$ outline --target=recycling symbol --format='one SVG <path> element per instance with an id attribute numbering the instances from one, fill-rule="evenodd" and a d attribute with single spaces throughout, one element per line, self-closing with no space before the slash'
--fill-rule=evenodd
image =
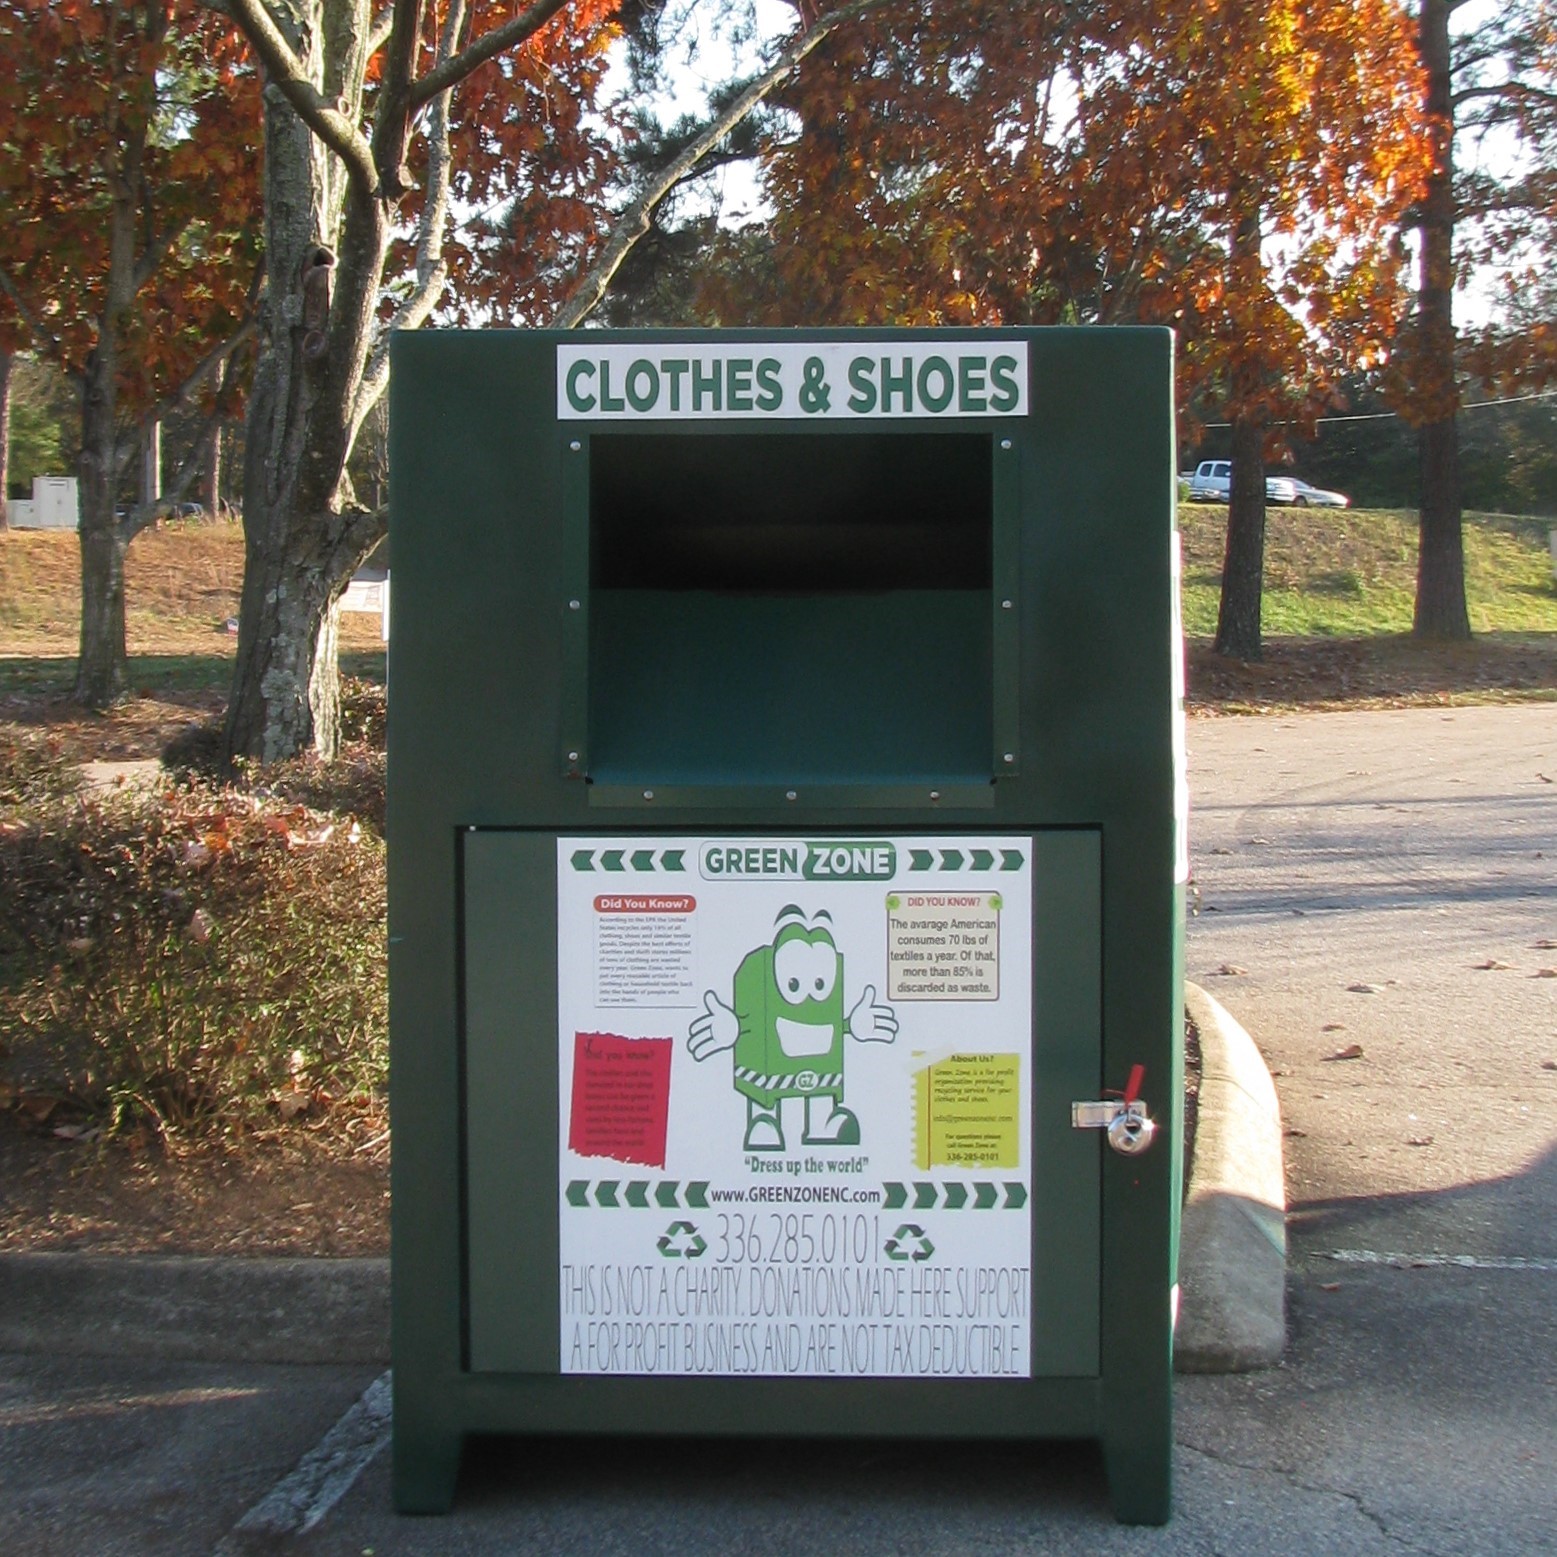
<path id="1" fill-rule="evenodd" d="M 922 1228 L 914 1224 L 905 1223 L 900 1226 L 884 1245 L 884 1252 L 889 1260 L 898 1261 L 912 1260 L 918 1262 L 928 1260 L 934 1252 L 934 1246 Z"/>
<path id="2" fill-rule="evenodd" d="M 699 1235 L 694 1224 L 686 1221 L 676 1221 L 671 1224 L 666 1231 L 657 1241 L 657 1247 L 662 1257 L 694 1259 L 701 1257 L 707 1249 L 706 1241 Z"/>

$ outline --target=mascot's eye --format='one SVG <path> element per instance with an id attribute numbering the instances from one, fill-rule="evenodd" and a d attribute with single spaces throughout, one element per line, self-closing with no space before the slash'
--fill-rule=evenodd
<path id="1" fill-rule="evenodd" d="M 802 940 L 790 939 L 777 947 L 774 956 L 774 979 L 778 994 L 785 1003 L 798 1006 L 807 999 L 812 968 L 808 960 L 809 947 Z"/>
<path id="2" fill-rule="evenodd" d="M 820 941 L 809 944 L 808 949 L 808 986 L 812 992 L 811 999 L 826 1000 L 832 993 L 837 980 L 838 962 L 837 952 L 830 942 Z"/>

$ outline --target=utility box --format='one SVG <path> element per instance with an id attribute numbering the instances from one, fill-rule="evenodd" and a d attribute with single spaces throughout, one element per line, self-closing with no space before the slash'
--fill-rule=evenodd
<path id="1" fill-rule="evenodd" d="M 1181 1153 L 1184 792 L 1171 337 L 1165 330 L 414 333 L 394 340 L 391 527 L 397 570 L 389 787 L 396 1503 L 407 1512 L 449 1507 L 465 1434 L 653 1433 L 1099 1439 L 1118 1516 L 1161 1523 L 1170 1511 L 1171 1363 Z"/>

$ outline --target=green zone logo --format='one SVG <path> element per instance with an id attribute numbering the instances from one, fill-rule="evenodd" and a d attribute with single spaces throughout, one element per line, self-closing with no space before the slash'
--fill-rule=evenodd
<path id="1" fill-rule="evenodd" d="M 891 880 L 897 871 L 897 853 L 894 844 L 877 840 L 771 841 L 744 840 L 704 843 L 699 852 L 699 870 L 704 879 L 821 881 L 834 880 Z"/>

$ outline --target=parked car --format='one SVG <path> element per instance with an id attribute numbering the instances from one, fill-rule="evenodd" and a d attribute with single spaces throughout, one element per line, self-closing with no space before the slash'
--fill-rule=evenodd
<path id="1" fill-rule="evenodd" d="M 1293 484 L 1296 489 L 1295 503 L 1299 506 L 1315 506 L 1345 508 L 1350 506 L 1350 500 L 1347 495 L 1339 492 L 1315 487 L 1304 481 L 1293 478 Z"/>
<path id="2" fill-rule="evenodd" d="M 1231 462 L 1226 460 L 1201 461 L 1189 479 L 1191 500 L 1225 502 L 1229 500 L 1231 469 Z M 1298 485 L 1292 478 L 1281 476 L 1266 476 L 1266 499 L 1271 503 L 1287 505 L 1296 504 L 1299 498 Z"/>

